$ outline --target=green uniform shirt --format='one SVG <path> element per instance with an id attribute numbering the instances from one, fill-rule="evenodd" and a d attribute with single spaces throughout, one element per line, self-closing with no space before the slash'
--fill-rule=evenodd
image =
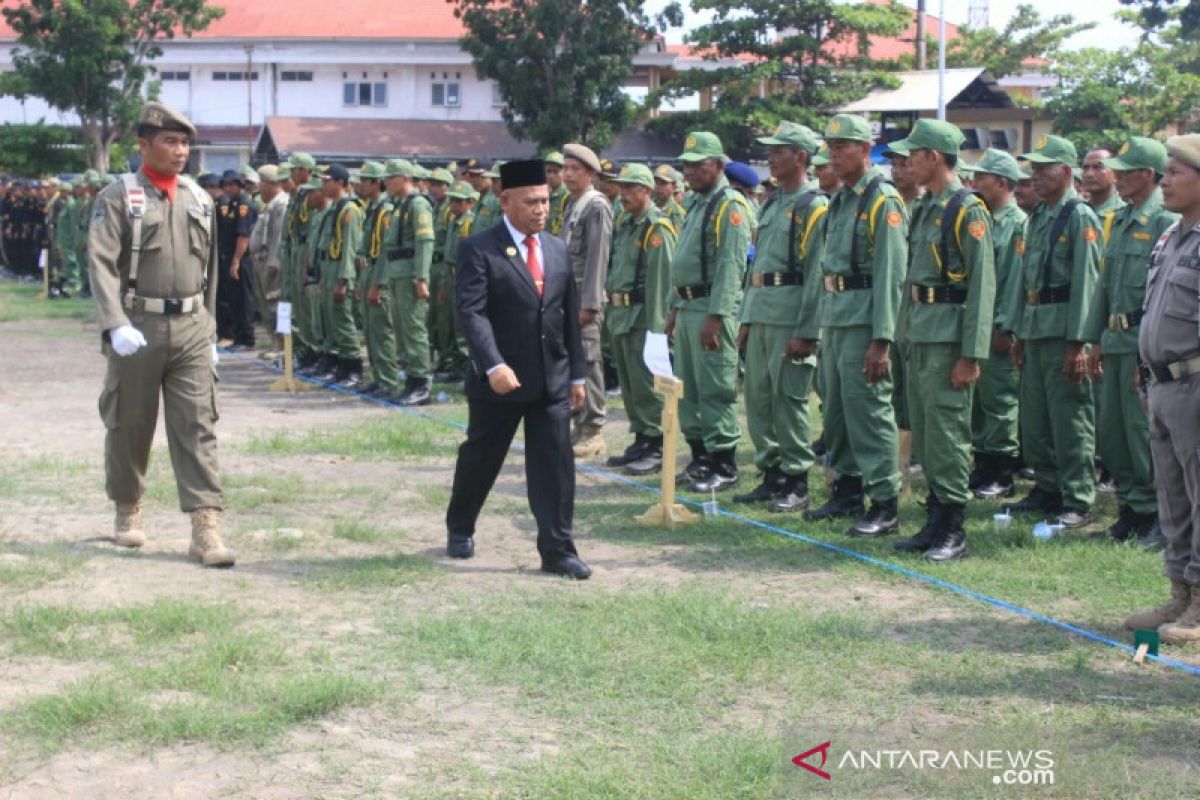
<path id="1" fill-rule="evenodd" d="M 303 284 L 308 285 L 320 283 L 320 276 L 318 258 L 318 233 L 321 229 L 326 215 L 330 209 L 330 205 L 322 209 L 307 209 L 307 223 L 300 223 L 299 227 L 303 232 L 301 243 L 301 261 L 298 265 L 303 275 Z"/>
<path id="2" fill-rule="evenodd" d="M 686 215 L 684 208 L 676 201 L 674 197 L 669 197 L 666 203 L 659 208 L 670 220 L 673 226 L 677 232 L 682 230 Z"/>
<path id="3" fill-rule="evenodd" d="M 993 326 L 997 331 L 1013 332 L 1014 326 L 1005 314 L 1011 306 L 1012 295 L 1019 281 L 1017 277 L 1022 269 L 1022 254 L 1024 250 L 1024 232 L 1028 216 L 1016 203 L 1015 199 L 1010 198 L 1009 202 L 992 213 L 992 235 L 996 280 L 996 300 L 994 308 Z"/>
<path id="4" fill-rule="evenodd" d="M 823 291 L 821 299 L 821 324 L 825 327 L 845 327 L 870 326 L 872 339 L 893 341 L 907 265 L 908 243 L 908 221 L 905 203 L 893 185 L 882 180 L 884 173 L 877 167 L 872 167 L 852 186 L 842 186 L 833 197 L 827 214 L 826 235 L 822 264 L 823 276 L 849 276 L 855 274 L 850 261 L 853 240 L 857 239 L 857 273 L 873 276 L 871 289 L 837 292 Z M 877 177 L 882 179 L 867 199 L 862 214 L 858 214 L 858 207 L 870 182 Z"/>
<path id="5" fill-rule="evenodd" d="M 547 228 L 553 235 L 561 237 L 565 215 L 565 211 L 570 199 L 570 194 L 565 185 L 561 185 L 551 192 L 549 214 Z"/>
<path id="6" fill-rule="evenodd" d="M 1093 206 L 1093 210 L 1100 221 L 1101 231 L 1101 251 L 1107 246 L 1116 217 L 1116 213 L 1126 205 L 1125 201 L 1120 197 L 1119 193 L 1114 190 L 1108 199 L 1098 206 Z"/>
<path id="7" fill-rule="evenodd" d="M 654 332 L 664 332 L 669 298 L 671 293 L 671 265 L 677 239 L 676 232 L 668 217 L 651 204 L 638 218 L 626 212 L 613 232 L 611 255 L 605 286 L 607 293 L 626 293 L 642 290 L 643 302 L 627 306 L 607 306 L 605 313 L 609 333 L 613 335 L 625 334 L 635 329 L 644 329 Z"/>
<path id="8" fill-rule="evenodd" d="M 345 280 L 348 286 L 354 286 L 356 274 L 355 262 L 362 245 L 362 209 L 353 198 L 344 197 L 330 205 L 318 229 L 316 247 L 320 263 L 322 281 L 328 285 Z"/>
<path id="9" fill-rule="evenodd" d="M 440 265 L 444 260 L 444 246 L 447 230 L 451 219 L 450 202 L 449 197 L 443 197 L 441 202 L 433 206 L 434 234 L 433 265 Z"/>
<path id="10" fill-rule="evenodd" d="M 435 233 L 433 211 L 427 199 L 414 189 L 405 199 L 390 198 L 393 205 L 392 219 L 389 224 L 388 239 L 384 244 L 385 254 L 388 260 L 387 279 L 409 278 L 429 281 L 433 258 Z"/>
<path id="11" fill-rule="evenodd" d="M 1068 341 L 1084 341 L 1084 329 L 1096 283 L 1100 252 L 1100 226 L 1096 215 L 1086 203 L 1079 203 L 1074 209 L 1063 234 L 1056 243 L 1049 242 L 1052 225 L 1066 201 L 1079 196 L 1069 187 L 1063 197 L 1052 208 L 1039 203 L 1027 223 L 1022 267 L 1008 319 L 1016 322 L 1016 334 L 1023 339 L 1064 339 Z M 1069 302 L 1033 305 L 1028 302 L 1027 294 L 1047 287 L 1070 287 Z M 1048 277 L 1043 274 L 1047 252 L 1052 255 Z"/>
<path id="12" fill-rule="evenodd" d="M 77 218 L 79 203 L 75 198 L 67 198 L 65 202 L 55 227 L 55 240 L 60 253 L 64 259 L 74 260 L 76 256 L 77 245 L 76 240 L 78 233 L 79 226 Z"/>
<path id="13" fill-rule="evenodd" d="M 1134 354 L 1138 352 L 1138 325 L 1123 329 L 1110 329 L 1110 315 L 1125 315 L 1142 311 L 1150 253 L 1161 236 L 1180 216 L 1164 209 L 1161 190 L 1156 188 L 1140 207 L 1126 205 L 1117 211 L 1109 238 L 1101 259 L 1099 274 L 1085 331 L 1084 341 L 1100 343 L 1105 353 L 1118 354 Z"/>
<path id="14" fill-rule="evenodd" d="M 676 293 L 672 300 L 672 307 L 706 312 L 711 315 L 733 318 L 738 312 L 751 232 L 748 206 L 744 197 L 730 187 L 723 175 L 708 193 L 695 195 L 692 212 L 686 218 L 684 227 L 679 236 L 672 268 L 672 285 L 676 287 L 706 284 L 710 286 L 709 296 L 686 300 Z M 706 215 L 707 206 L 717 197 L 712 215 Z M 702 247 L 707 256 L 707 276 L 702 263 Z"/>
<path id="15" fill-rule="evenodd" d="M 444 261 L 447 267 L 447 280 L 453 278 L 457 261 L 458 246 L 461 241 L 471 235 L 475 218 L 474 208 L 468 208 L 459 218 L 451 220 L 448 226 L 444 248 Z"/>
<path id="16" fill-rule="evenodd" d="M 473 228 L 476 232 L 481 232 L 491 228 L 501 220 L 502 212 L 497 195 L 489 190 L 475 205 L 475 220 Z"/>
<path id="17" fill-rule="evenodd" d="M 819 338 L 819 307 L 821 291 L 821 267 L 826 231 L 826 217 L 829 201 L 821 192 L 816 181 L 811 181 L 792 191 L 778 190 L 761 210 L 755 260 L 751 267 L 740 315 L 741 324 L 766 324 L 790 326 L 797 338 L 815 340 Z M 804 276 L 802 285 L 767 285 L 756 287 L 752 285 L 754 274 L 787 273 L 790 268 Z M 796 215 L 795 208 L 798 198 L 811 193 L 811 201 Z M 789 241 L 795 242 L 789 267 Z"/>
<path id="18" fill-rule="evenodd" d="M 370 285 L 378 285 L 382 283 L 380 275 L 387 267 L 387 241 L 393 216 L 393 207 L 389 196 L 385 194 L 368 206 L 363 215 L 362 228 L 361 251 L 360 255 L 369 269 L 367 281 Z"/>
<path id="19" fill-rule="evenodd" d="M 943 220 L 946 209 L 954 194 L 963 188 L 956 176 L 939 194 L 927 192 L 916 202 L 910 230 L 910 260 L 903 303 L 905 310 L 905 340 L 912 344 L 958 343 L 960 357 L 981 360 L 990 356 L 996 285 L 990 217 L 983 202 L 973 194 L 965 195 L 960 209 L 951 222 L 952 227 L 946 249 L 946 263 L 942 262 Z M 930 303 L 913 301 L 913 287 L 948 287 L 965 288 L 967 295 L 964 303 L 946 302 Z"/>

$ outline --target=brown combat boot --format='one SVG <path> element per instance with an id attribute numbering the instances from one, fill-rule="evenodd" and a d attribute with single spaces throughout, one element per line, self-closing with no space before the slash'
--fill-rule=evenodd
<path id="1" fill-rule="evenodd" d="M 1168 622 L 1159 628 L 1160 639 L 1163 643 L 1177 645 L 1200 641 L 1200 589 L 1190 586 L 1191 590 L 1190 601 L 1186 609 L 1174 620 Z"/>
<path id="2" fill-rule="evenodd" d="M 573 445 L 573 453 L 576 458 L 590 458 L 606 455 L 607 451 L 607 446 L 602 434 L 601 428 L 589 425 L 582 425 L 579 429 L 579 437 Z"/>
<path id="3" fill-rule="evenodd" d="M 206 567 L 231 567 L 235 564 L 236 554 L 223 544 L 219 531 L 220 510 L 213 508 L 202 508 L 191 512 L 192 536 L 189 556 L 199 561 Z"/>
<path id="4" fill-rule="evenodd" d="M 1189 602 L 1193 600 L 1191 585 L 1182 582 L 1172 581 L 1172 592 L 1171 599 L 1163 605 L 1148 611 L 1138 612 L 1131 615 L 1126 619 L 1124 625 L 1128 630 L 1147 629 L 1156 629 L 1178 619 L 1189 608 Z M 1200 592 L 1198 592 L 1195 599 L 1200 599 Z"/>
<path id="5" fill-rule="evenodd" d="M 117 503 L 115 516 L 113 542 L 120 546 L 130 548 L 139 548 L 145 545 L 146 539 L 143 527 L 143 507 L 141 501 L 133 503 Z"/>

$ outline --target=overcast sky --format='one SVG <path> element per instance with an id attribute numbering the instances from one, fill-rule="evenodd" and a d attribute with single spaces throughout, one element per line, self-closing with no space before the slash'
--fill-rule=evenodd
<path id="1" fill-rule="evenodd" d="M 1138 30 L 1117 20 L 1115 14 L 1121 6 L 1117 0 L 1024 0 L 1038 7 L 1044 17 L 1067 13 L 1074 15 L 1078 21 L 1097 22 L 1097 28 L 1068 40 L 1068 45 L 1073 48 L 1091 46 L 1113 49 L 1134 44 Z M 989 24 L 995 28 L 1003 28 L 1022 0 L 989 0 Z M 944 0 L 947 21 L 953 23 L 966 23 L 972 0 Z M 667 41 L 674 43 L 682 41 L 685 31 L 676 28 L 667 34 Z M 688 26 L 695 26 L 700 18 L 691 13 L 688 2 L 683 0 Z M 927 10 L 932 14 L 937 14 L 942 0 L 927 0 Z M 656 9 L 665 5 L 669 0 L 649 0 L 648 7 Z M 901 0 L 907 5 L 914 8 L 917 0 Z"/>

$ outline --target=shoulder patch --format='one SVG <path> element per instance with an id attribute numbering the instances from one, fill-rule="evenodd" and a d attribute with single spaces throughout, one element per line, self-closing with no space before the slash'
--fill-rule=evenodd
<path id="1" fill-rule="evenodd" d="M 1092 226 L 1089 225 L 1084 229 L 1083 234 L 1085 240 L 1089 242 L 1095 242 L 1099 237 L 1097 230 Z"/>
<path id="2" fill-rule="evenodd" d="M 973 220 L 968 225 L 968 231 L 972 237 L 978 240 L 982 239 L 986 232 L 986 224 L 981 220 Z"/>
<path id="3" fill-rule="evenodd" d="M 743 223 L 744 219 L 740 211 L 736 210 L 730 211 L 729 219 L 730 223 L 735 226 L 739 226 Z"/>
<path id="4" fill-rule="evenodd" d="M 659 234 L 655 233 L 650 237 L 649 243 L 652 248 L 657 248 L 661 247 L 664 243 L 664 238 Z"/>
<path id="5" fill-rule="evenodd" d="M 899 228 L 903 221 L 903 215 L 898 211 L 894 210 L 887 213 L 886 218 L 888 225 L 894 228 Z"/>
<path id="6" fill-rule="evenodd" d="M 239 217 L 244 217 L 248 216 L 250 209 L 248 205 L 243 203 L 239 207 L 238 213 Z"/>
<path id="7" fill-rule="evenodd" d="M 1024 256 L 1026 251 L 1024 236 L 1019 235 L 1014 238 L 1014 248 L 1018 255 Z"/>

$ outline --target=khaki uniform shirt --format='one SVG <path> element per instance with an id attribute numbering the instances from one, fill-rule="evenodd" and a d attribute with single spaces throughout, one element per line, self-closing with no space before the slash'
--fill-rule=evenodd
<path id="1" fill-rule="evenodd" d="M 1160 237 L 1151 260 L 1147 278 L 1145 313 L 1139 333 L 1139 352 L 1143 361 L 1165 364 L 1189 358 L 1200 353 L 1200 294 L 1200 223 L 1187 230 L 1177 223 Z"/>
<path id="2" fill-rule="evenodd" d="M 590 188 L 577 200 L 569 200 L 566 208 L 562 237 L 566 243 L 569 257 L 579 296 L 580 309 L 602 311 L 605 307 L 605 286 L 607 269 L 612 245 L 613 223 L 613 210 L 604 194 Z"/>

